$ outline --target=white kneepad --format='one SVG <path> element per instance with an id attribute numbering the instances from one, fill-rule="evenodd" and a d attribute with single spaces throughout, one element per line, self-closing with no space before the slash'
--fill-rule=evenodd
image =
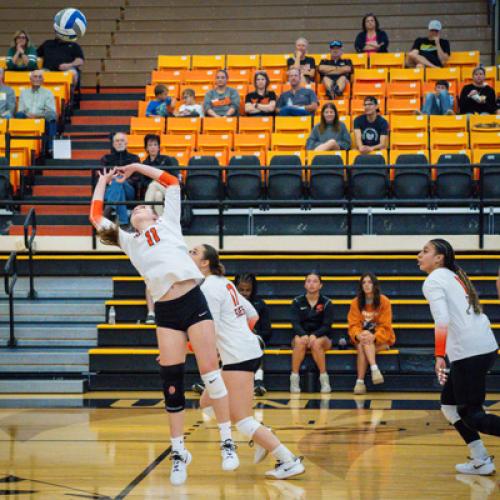
<path id="1" fill-rule="evenodd" d="M 456 405 L 441 405 L 441 410 L 446 419 L 453 425 L 461 419 L 460 415 L 458 414 L 457 407 Z"/>
<path id="2" fill-rule="evenodd" d="M 249 439 L 251 439 L 254 434 L 258 429 L 262 425 L 253 417 L 246 417 L 236 423 L 236 427 L 238 431 Z"/>
<path id="3" fill-rule="evenodd" d="M 227 394 L 227 390 L 223 379 L 221 374 L 221 370 L 216 370 L 211 372 L 200 375 L 204 383 L 209 396 L 212 399 L 219 399 L 225 397 Z"/>

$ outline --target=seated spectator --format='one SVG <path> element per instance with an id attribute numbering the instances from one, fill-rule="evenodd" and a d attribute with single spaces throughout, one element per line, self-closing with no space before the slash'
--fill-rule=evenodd
<path id="1" fill-rule="evenodd" d="M 460 94 L 459 100 L 460 114 L 495 114 L 497 110 L 495 90 L 485 82 L 486 73 L 483 67 L 479 66 L 474 69 L 473 74 L 473 82 L 464 86 Z"/>
<path id="2" fill-rule="evenodd" d="M 312 83 L 314 82 L 316 68 L 315 59 L 312 57 L 306 55 L 308 47 L 308 41 L 302 37 L 296 40 L 295 47 L 295 52 L 293 57 L 288 58 L 287 63 L 288 69 L 294 68 L 299 70 L 301 74 L 301 82 L 305 84 Z"/>
<path id="3" fill-rule="evenodd" d="M 351 145 L 351 136 L 344 123 L 340 122 L 336 106 L 332 103 L 325 103 L 321 110 L 321 120 L 319 124 L 314 127 L 307 141 L 306 146 L 306 150 L 325 151 L 350 150 Z"/>
<path id="4" fill-rule="evenodd" d="M 268 88 L 270 81 L 269 77 L 265 71 L 257 71 L 254 76 L 254 84 L 255 90 L 247 94 L 245 98 L 245 114 L 251 116 L 270 116 L 274 115 L 276 105 L 277 97 L 274 91 L 269 91 Z"/>
<path id="5" fill-rule="evenodd" d="M 387 149 L 389 128 L 388 122 L 384 118 L 378 114 L 378 100 L 373 96 L 367 96 L 364 100 L 364 104 L 365 114 L 358 116 L 354 121 L 354 129 L 356 148 L 363 154 L 368 154 L 373 151 Z"/>
<path id="6" fill-rule="evenodd" d="M 427 37 L 420 37 L 415 40 L 411 50 L 407 55 L 407 67 L 443 67 L 448 61 L 450 54 L 450 44 L 448 40 L 440 38 L 440 34 L 442 27 L 441 21 L 433 20 L 429 22 L 428 28 L 429 32 Z"/>
<path id="7" fill-rule="evenodd" d="M 16 102 L 16 98 L 14 90 L 10 87 L 4 84 L 4 70 L 0 67 L 0 117 L 3 118 L 8 119 L 13 117 L 15 113 Z"/>
<path id="8" fill-rule="evenodd" d="M 155 99 L 149 102 L 146 111 L 146 117 L 155 116 L 161 116 L 165 117 L 171 115 L 170 111 L 175 105 L 175 99 L 168 96 L 168 89 L 164 84 L 159 84 L 154 87 Z"/>
<path id="9" fill-rule="evenodd" d="M 330 99 L 334 99 L 335 96 L 342 96 L 346 86 L 353 72 L 353 65 L 351 59 L 342 59 L 342 51 L 343 43 L 339 40 L 335 40 L 329 43 L 330 49 L 330 59 L 324 59 L 320 61 L 319 70 L 320 75 L 327 94 Z"/>
<path id="10" fill-rule="evenodd" d="M 12 46 L 9 48 L 6 59 L 6 69 L 10 71 L 32 71 L 37 69 L 37 49 L 30 42 L 28 34 L 24 30 L 19 30 L 14 34 L 13 39 Z"/>
<path id="11" fill-rule="evenodd" d="M 253 329 L 254 333 L 258 336 L 262 349 L 265 349 L 266 345 L 270 340 L 272 333 L 270 319 L 269 310 L 264 301 L 257 296 L 257 281 L 255 275 L 251 273 L 243 273 L 235 276 L 235 284 L 240 294 L 249 301 L 254 307 L 259 315 L 259 319 Z M 256 396 L 263 396 L 267 391 L 264 385 L 263 378 L 264 378 L 263 364 L 262 362 L 254 377 L 255 383 L 254 391 Z"/>
<path id="12" fill-rule="evenodd" d="M 194 90 L 188 88 L 184 90 L 182 94 L 183 102 L 176 112 L 174 112 L 174 116 L 179 117 L 203 117 L 203 109 L 201 105 L 196 103 L 195 98 L 195 94 Z"/>
<path id="13" fill-rule="evenodd" d="M 51 40 L 46 40 L 42 45 L 37 48 L 37 56 L 43 58 L 43 69 L 51 71 L 68 71 L 72 73 L 73 77 L 73 83 L 76 84 L 79 79 L 79 73 L 84 63 L 84 54 L 79 44 L 73 41 L 71 42 L 65 41 L 56 36 L 56 38 Z"/>
<path id="14" fill-rule="evenodd" d="M 227 117 L 239 115 L 240 97 L 236 90 L 227 86 L 228 75 L 226 70 L 218 70 L 216 74 L 215 88 L 206 93 L 203 106 L 205 115 L 209 117 Z"/>
<path id="15" fill-rule="evenodd" d="M 114 179 L 107 187 L 105 195 L 105 202 L 118 202 L 136 200 L 142 184 L 142 175 L 135 173 L 121 184 Z M 104 155 L 101 159 L 101 164 L 106 167 L 124 166 L 133 163 L 140 163 L 140 159 L 137 155 L 129 153 L 127 149 L 128 142 L 125 134 L 121 132 L 113 134 L 111 153 Z M 129 223 L 129 218 L 128 207 L 125 205 L 112 205 L 107 204 L 104 212 L 106 218 L 112 219 L 112 210 L 116 212 L 120 226 L 128 227 Z"/>
<path id="16" fill-rule="evenodd" d="M 290 376 L 290 392 L 295 393 L 300 392 L 300 382 L 299 369 L 309 348 L 320 373 L 319 379 L 322 393 L 327 393 L 331 392 L 328 374 L 326 368 L 325 352 L 331 348 L 331 326 L 333 319 L 333 309 L 330 299 L 320 293 L 322 283 L 320 275 L 315 272 L 311 272 L 306 276 L 305 285 L 306 293 L 295 298 L 292 303 L 291 314 L 293 332 L 292 349 L 292 372 Z"/>
<path id="17" fill-rule="evenodd" d="M 371 13 L 364 16 L 362 22 L 362 31 L 357 36 L 354 43 L 355 49 L 358 53 L 368 53 L 368 54 L 376 52 L 384 53 L 388 52 L 389 40 L 386 32 L 380 29 L 379 21 L 374 14 Z"/>
<path id="18" fill-rule="evenodd" d="M 314 115 L 318 106 L 318 102 L 316 94 L 312 90 L 301 87 L 301 80 L 300 71 L 294 68 L 293 68 L 288 71 L 289 82 L 291 89 L 281 94 L 276 105 L 277 114 L 281 116 L 295 116 Z"/>
<path id="19" fill-rule="evenodd" d="M 416 111 L 417 114 L 434 115 L 454 115 L 453 107 L 454 105 L 454 100 L 453 96 L 449 94 L 449 83 L 444 80 L 438 80 L 435 84 L 435 89 L 434 93 L 431 92 L 426 94 L 425 101 L 421 112 Z"/>
<path id="20" fill-rule="evenodd" d="M 48 145 L 49 153 L 52 148 L 52 138 L 57 134 L 57 115 L 55 99 L 53 93 L 48 89 L 42 87 L 44 79 L 42 70 L 35 70 L 30 73 L 30 77 L 31 87 L 22 91 L 20 95 L 18 106 L 18 111 L 14 117 L 23 119 L 30 118 L 41 118 L 45 119 L 46 127 L 46 132 L 49 137 Z"/>
<path id="21" fill-rule="evenodd" d="M 366 388 L 364 380 L 369 365 L 371 369 L 371 376 L 373 384 L 381 384 L 385 381 L 376 363 L 376 353 L 390 348 L 395 342 L 395 337 L 392 325 L 392 311 L 391 304 L 388 298 L 381 294 L 379 282 L 376 276 L 371 273 L 365 273 L 360 278 L 357 297 L 352 301 L 348 315 L 348 331 L 351 341 L 357 350 L 357 378 L 354 390 L 355 394 L 366 394 Z"/>

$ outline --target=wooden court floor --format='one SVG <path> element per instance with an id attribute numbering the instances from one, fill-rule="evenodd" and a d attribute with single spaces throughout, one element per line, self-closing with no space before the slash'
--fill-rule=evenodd
<path id="1" fill-rule="evenodd" d="M 357 397 L 347 393 L 334 393 L 330 395 L 310 394 L 269 393 L 256 401 L 255 416 L 274 429 L 285 444 L 297 454 L 305 457 L 306 473 L 293 480 L 283 481 L 265 480 L 263 473 L 274 466 L 271 457 L 255 467 L 252 463 L 253 449 L 235 432 L 241 464 L 236 472 L 221 471 L 217 429 L 214 422 L 205 423 L 200 415 L 195 395 L 188 396 L 191 408 L 187 412 L 187 447 L 194 454 L 187 484 L 173 488 L 169 482 L 169 445 L 166 419 L 160 392 L 90 393 L 81 396 L 43 395 L 0 395 L 0 498 L 31 499 L 202 499 L 385 499 L 500 499 L 499 476 L 483 477 L 462 476 L 455 473 L 453 464 L 465 460 L 467 450 L 451 426 L 447 425 L 439 410 L 438 394 L 380 393 Z M 488 411 L 500 413 L 500 394 L 490 394 L 487 401 Z M 486 437 L 485 442 L 492 454 L 500 457 L 500 439 Z"/>

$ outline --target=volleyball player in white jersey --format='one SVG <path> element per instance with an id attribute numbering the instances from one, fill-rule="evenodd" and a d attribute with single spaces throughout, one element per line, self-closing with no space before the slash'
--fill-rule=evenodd
<path id="1" fill-rule="evenodd" d="M 216 326 L 216 341 L 223 367 L 222 371 L 224 380 L 229 393 L 231 419 L 240 433 L 256 444 L 254 463 L 260 463 L 270 452 L 277 460 L 276 468 L 265 473 L 268 478 L 284 479 L 301 474 L 305 471 L 301 458 L 293 455 L 268 428 L 260 424 L 253 416 L 254 376 L 255 372 L 260 366 L 263 354 L 257 336 L 251 331 L 258 319 L 258 314 L 250 302 L 240 295 L 234 284 L 224 277 L 224 270 L 216 250 L 209 245 L 199 245 L 190 251 L 191 256 L 205 278 L 201 288 L 206 298 Z M 212 401 L 209 392 L 205 390 L 199 403 L 205 412 L 209 414 Z"/>
<path id="2" fill-rule="evenodd" d="M 438 378 L 443 387 L 441 398 L 441 408 L 445 417 L 457 430 L 468 446 L 470 454 L 470 462 L 455 465 L 457 471 L 464 474 L 488 475 L 495 472 L 495 466 L 479 435 L 481 433 L 500 436 L 500 417 L 485 413 L 483 408 L 486 392 L 486 375 L 496 359 L 498 346 L 486 315 L 482 313 L 477 292 L 466 274 L 455 262 L 454 250 L 446 240 L 434 239 L 427 243 L 418 255 L 418 264 L 421 270 L 428 274 L 423 286 L 423 293 L 428 301 L 435 324 L 435 367 Z M 450 360 L 450 369 L 447 375 L 445 356 Z"/>
<path id="3" fill-rule="evenodd" d="M 153 167 L 140 164 L 130 164 L 99 175 L 91 206 L 90 220 L 97 229 L 97 233 L 104 244 L 117 245 L 128 255 L 133 265 L 143 277 L 155 303 L 160 370 L 166 408 L 169 418 L 172 447 L 172 467 L 170 479 L 173 485 L 183 484 L 187 477 L 187 469 L 192 457 L 184 446 L 183 432 L 185 400 L 184 391 L 184 367 L 188 334 L 202 378 L 213 401 L 223 443 L 232 439 L 227 390 L 218 365 L 214 324 L 205 298 L 199 287 L 203 277 L 190 257 L 181 231 L 180 220 L 181 207 L 179 182 L 176 177 Z M 114 179 L 122 183 L 135 172 L 151 178 L 166 187 L 164 215 L 159 218 L 150 206 L 141 205 L 135 207 L 131 216 L 131 223 L 136 233 L 128 233 L 102 216 L 105 187 Z M 223 469 L 229 469 L 223 452 Z M 230 458 L 234 461 L 234 452 Z"/>

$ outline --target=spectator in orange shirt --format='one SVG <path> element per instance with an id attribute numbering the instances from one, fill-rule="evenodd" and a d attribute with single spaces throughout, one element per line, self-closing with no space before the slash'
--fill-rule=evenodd
<path id="1" fill-rule="evenodd" d="M 376 276 L 372 273 L 364 273 L 360 278 L 357 297 L 352 301 L 348 315 L 348 332 L 352 343 L 357 347 L 357 378 L 354 390 L 354 394 L 363 394 L 367 392 L 364 380 L 368 366 L 371 368 L 371 375 L 373 384 L 381 384 L 385 381 L 376 363 L 376 353 L 390 348 L 395 342 L 395 336 L 392 326 L 392 311 L 390 301 L 386 296 L 381 294 L 379 282 Z"/>

